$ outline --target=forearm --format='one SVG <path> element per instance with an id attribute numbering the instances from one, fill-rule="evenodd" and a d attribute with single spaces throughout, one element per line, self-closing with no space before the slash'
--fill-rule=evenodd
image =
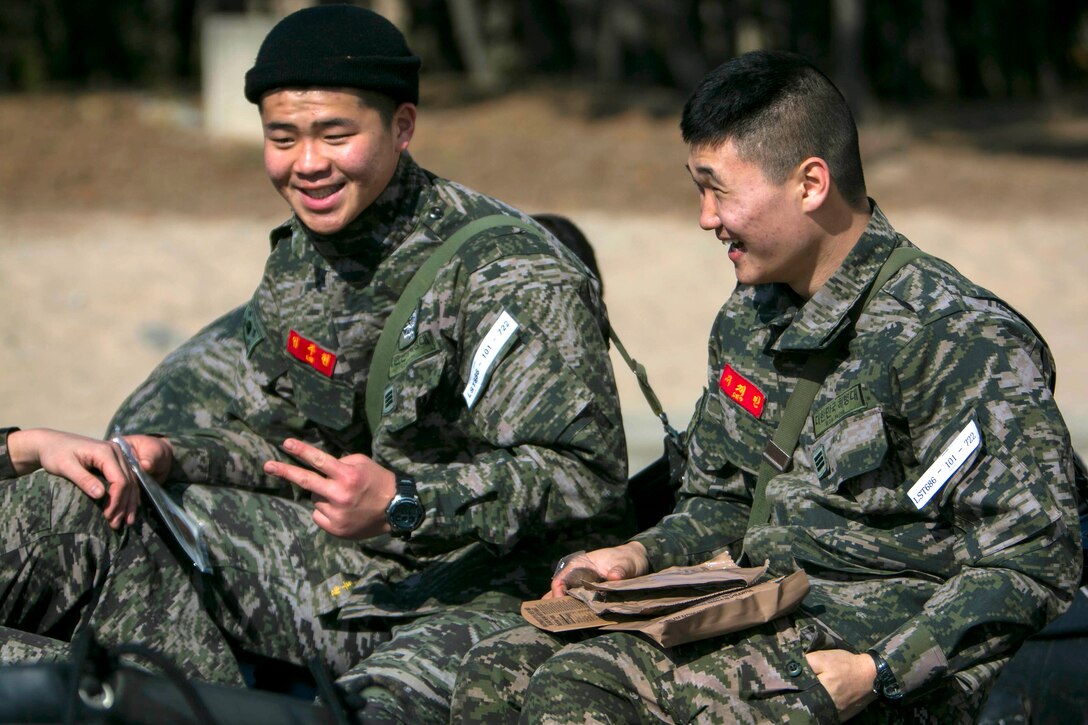
<path id="1" fill-rule="evenodd" d="M 221 428 L 213 430 L 180 431 L 167 436 L 174 450 L 173 463 L 167 481 L 179 483 L 197 483 L 260 490 L 281 495 L 291 495 L 291 486 L 279 478 L 266 475 L 263 470 L 264 462 L 270 460 L 293 462 L 283 451 L 252 432 L 239 428 L 234 429 Z"/>
<path id="2" fill-rule="evenodd" d="M 626 479 L 619 464 L 595 466 L 561 448 L 524 445 L 508 449 L 500 449 L 477 457 L 468 463 L 437 466 L 408 466 L 407 471 L 416 477 L 421 499 L 427 509 L 427 520 L 412 539 L 444 549 L 469 541 L 481 541 L 504 554 L 526 537 L 551 535 L 593 519 L 595 526 L 604 527 L 622 520 L 626 512 Z"/>
<path id="3" fill-rule="evenodd" d="M 873 647 L 889 664 L 904 692 L 910 692 L 937 678 L 951 676 L 1012 651 L 1028 636 L 1041 628 L 1069 606 L 1081 566 L 1079 546 L 1063 539 L 1029 553 L 1018 565 L 1036 569 L 1066 570 L 1069 576 L 1030 576 L 1018 571 L 993 567 L 968 568 L 939 589 L 920 613 Z"/>
<path id="4" fill-rule="evenodd" d="M 739 557 L 750 506 L 727 500 L 719 500 L 703 497 L 694 497 L 681 500 L 673 512 L 656 525 L 630 539 L 642 544 L 646 549 L 652 570 L 656 571 L 671 566 L 681 566 L 701 563 L 728 549 L 734 558 Z"/>
<path id="5" fill-rule="evenodd" d="M 705 397 L 697 404 L 695 417 L 687 433 L 687 459 L 677 503 L 672 513 L 655 526 L 633 538 L 646 548 L 653 571 L 670 566 L 702 563 L 728 548 L 733 558 L 739 558 L 751 509 L 747 475 L 731 463 L 710 453 L 707 441 L 717 435 L 720 428 L 713 417 L 701 413 L 707 402 Z"/>

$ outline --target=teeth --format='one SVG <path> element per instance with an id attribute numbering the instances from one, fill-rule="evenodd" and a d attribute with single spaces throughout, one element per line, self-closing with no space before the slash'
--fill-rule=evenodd
<path id="1" fill-rule="evenodd" d="M 333 187 L 325 187 L 318 189 L 314 189 L 303 191 L 308 196 L 317 199 L 323 199 L 333 194 L 339 190 L 340 186 L 335 186 Z"/>

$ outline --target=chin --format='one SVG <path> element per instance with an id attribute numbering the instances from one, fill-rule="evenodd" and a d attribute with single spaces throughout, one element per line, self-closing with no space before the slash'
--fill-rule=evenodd
<path id="1" fill-rule="evenodd" d="M 333 234 L 343 229 L 346 225 L 340 218 L 316 217 L 312 215 L 298 215 L 303 224 L 312 231 L 324 235 L 328 235 Z"/>

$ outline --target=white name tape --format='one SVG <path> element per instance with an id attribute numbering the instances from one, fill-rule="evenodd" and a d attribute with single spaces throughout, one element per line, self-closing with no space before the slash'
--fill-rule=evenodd
<path id="1" fill-rule="evenodd" d="M 488 332 L 475 353 L 467 384 L 462 394 L 469 409 L 473 407 L 478 397 L 487 383 L 493 366 L 501 354 L 514 338 L 519 326 L 517 322 L 509 313 L 504 310 Z"/>
<path id="2" fill-rule="evenodd" d="M 908 496 L 917 509 L 921 510 L 963 464 L 980 443 L 980 436 L 975 422 L 971 421 L 942 452 L 936 462 L 927 469 L 908 491 Z"/>

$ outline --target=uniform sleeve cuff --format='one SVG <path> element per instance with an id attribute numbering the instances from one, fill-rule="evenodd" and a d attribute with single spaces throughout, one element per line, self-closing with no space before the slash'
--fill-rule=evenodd
<path id="1" fill-rule="evenodd" d="M 947 673 L 948 665 L 945 654 L 934 638 L 932 632 L 923 624 L 913 621 L 871 649 L 883 657 L 894 674 L 902 692 L 906 694 L 916 690 L 932 680 L 942 677 Z"/>
<path id="2" fill-rule="evenodd" d="M 688 564 L 691 557 L 685 550 L 683 543 L 659 527 L 653 527 L 631 538 L 630 541 L 641 543 L 646 550 L 651 571 L 657 571 L 672 566 Z"/>
<path id="3" fill-rule="evenodd" d="M 16 427 L 7 427 L 5 428 L 0 428 L 0 480 L 6 480 L 16 477 L 16 472 L 9 453 L 7 441 L 9 434 L 21 430 Z"/>

